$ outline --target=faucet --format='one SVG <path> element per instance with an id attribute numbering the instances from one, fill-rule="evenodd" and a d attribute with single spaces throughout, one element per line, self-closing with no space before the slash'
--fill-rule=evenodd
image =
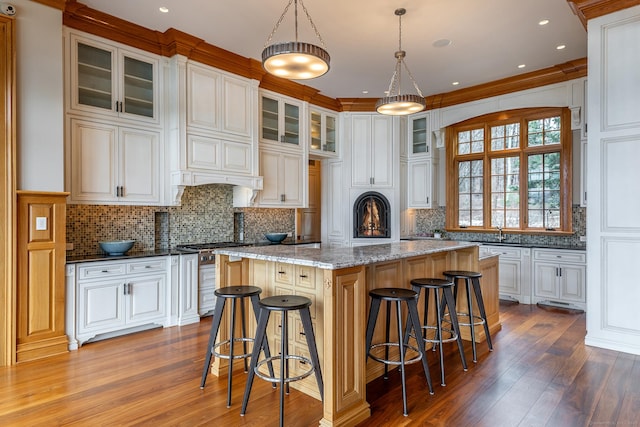
<path id="1" fill-rule="evenodd" d="M 497 226 L 499 227 L 496 227 L 498 231 L 498 240 L 499 242 L 503 242 L 505 241 L 507 237 L 506 234 L 503 233 L 503 230 L 501 226 Z"/>

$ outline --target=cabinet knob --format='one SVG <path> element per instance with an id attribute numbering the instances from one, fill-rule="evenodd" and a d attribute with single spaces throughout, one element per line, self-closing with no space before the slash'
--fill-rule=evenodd
<path id="1" fill-rule="evenodd" d="M 281 202 L 285 202 L 285 194 L 281 194 L 280 197 Z"/>

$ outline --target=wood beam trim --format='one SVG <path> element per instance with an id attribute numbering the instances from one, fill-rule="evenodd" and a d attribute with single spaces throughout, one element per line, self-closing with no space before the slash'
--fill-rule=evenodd
<path id="1" fill-rule="evenodd" d="M 640 0 L 567 0 L 571 8 L 581 21 L 586 30 L 588 20 L 595 18 L 635 6 L 640 5 Z"/>

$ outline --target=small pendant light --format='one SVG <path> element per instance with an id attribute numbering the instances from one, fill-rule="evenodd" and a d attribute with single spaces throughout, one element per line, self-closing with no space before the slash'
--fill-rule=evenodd
<path id="1" fill-rule="evenodd" d="M 387 96 L 378 100 L 376 104 L 376 109 L 378 113 L 386 115 L 406 115 L 422 111 L 427 106 L 423 95 L 415 81 L 404 60 L 406 52 L 402 50 L 401 41 L 402 43 L 402 34 L 401 19 L 407 10 L 403 8 L 395 9 L 395 13 L 399 18 L 399 49 L 395 52 L 396 64 L 395 70 L 392 76 Z M 402 67 L 403 65 L 418 94 L 401 94 L 401 79 Z"/>

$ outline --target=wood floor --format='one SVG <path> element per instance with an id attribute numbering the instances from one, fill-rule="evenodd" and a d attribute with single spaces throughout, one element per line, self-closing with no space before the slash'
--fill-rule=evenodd
<path id="1" fill-rule="evenodd" d="M 388 380 L 378 379 L 369 384 L 367 391 L 373 416 L 362 426 L 640 426 L 640 357 L 584 346 L 585 315 L 547 311 L 532 305 L 501 305 L 502 330 L 494 336 L 494 352 L 488 352 L 485 344 L 479 345 L 479 360 L 464 373 L 454 347 L 446 346 L 446 387 L 440 385 L 437 353 L 429 353 L 430 370 L 434 383 L 435 395 L 429 395 L 418 363 L 407 368 L 409 417 L 403 417 L 399 375 L 394 371 Z M 246 416 L 238 416 L 246 375 L 240 372 L 234 376 L 232 408 L 226 408 L 226 377 L 209 377 L 204 391 L 199 385 L 210 320 L 203 320 L 200 324 L 148 331 L 85 345 L 78 351 L 42 360 L 0 369 L 0 426 L 199 426 L 272 426 L 278 423 L 278 391 L 256 378 Z M 286 426 L 317 426 L 322 414 L 321 403 L 293 389 L 285 404 Z M 471 348 L 467 345 L 467 358 L 471 361 Z"/>

